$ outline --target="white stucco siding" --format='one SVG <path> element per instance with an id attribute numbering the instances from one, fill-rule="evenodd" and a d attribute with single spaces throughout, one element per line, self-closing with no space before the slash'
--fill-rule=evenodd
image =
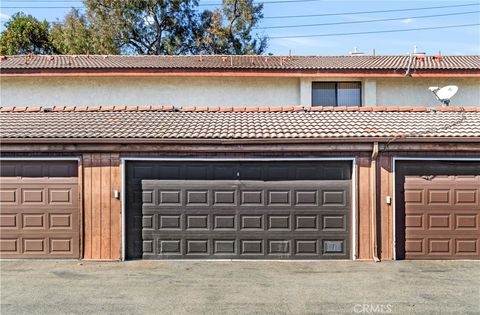
<path id="1" fill-rule="evenodd" d="M 186 106 L 289 106 L 298 105 L 300 101 L 299 78 L 224 77 L 157 77 L 151 78 L 129 77 L 3 77 L 1 81 L 1 106 L 52 106 L 59 105 L 76 106 L 127 105 L 163 105 Z"/>
<path id="2" fill-rule="evenodd" d="M 429 78 L 315 78 L 311 77 L 299 78 L 249 77 L 119 77 L 0 77 L 0 106 L 65 106 L 152 105 L 197 106 L 278 106 L 311 105 L 312 81 L 360 81 L 362 85 L 362 106 L 436 106 L 441 105 L 427 88 L 431 86 L 459 85 L 459 92 L 452 99 L 451 106 L 480 106 L 480 78 L 443 78 L 439 79 Z"/>
<path id="3" fill-rule="evenodd" d="M 442 87 L 448 85 L 456 85 L 460 88 L 458 92 L 451 100 L 450 106 L 480 106 L 480 78 L 443 78 L 439 79 L 431 78 L 393 78 L 391 79 L 377 79 L 376 88 L 376 93 L 377 97 L 376 106 L 439 106 L 440 104 L 436 99 L 432 92 L 427 89 L 431 86 L 437 86 Z"/>

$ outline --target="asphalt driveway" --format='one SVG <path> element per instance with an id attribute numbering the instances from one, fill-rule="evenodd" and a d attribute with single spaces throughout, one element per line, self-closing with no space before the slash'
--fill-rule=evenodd
<path id="1" fill-rule="evenodd" d="M 242 261 L 205 261 L 201 262 L 183 261 L 134 261 L 119 263 L 82 262 L 74 261 L 1 261 L 1 314 L 228 314 L 407 314 L 480 314 L 480 261 L 440 261 L 384 262 L 380 263 L 339 261 L 300 262 Z"/>

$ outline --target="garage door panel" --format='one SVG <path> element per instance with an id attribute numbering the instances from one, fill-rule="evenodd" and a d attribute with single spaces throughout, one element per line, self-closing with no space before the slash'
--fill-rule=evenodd
<path id="1" fill-rule="evenodd" d="M 198 236 L 193 236 L 185 239 L 179 238 L 174 238 L 167 236 L 143 241 L 143 259 L 176 259 L 185 258 L 189 259 L 201 258 L 210 259 L 214 258 L 223 259 L 292 259 L 292 257 L 303 259 L 317 259 L 320 257 L 324 259 L 343 259 L 348 258 L 348 249 L 345 245 L 345 240 L 332 238 L 324 239 L 313 239 L 306 236 L 295 239 L 288 239 L 280 235 L 265 239 L 250 236 L 238 238 L 233 238 L 226 235 L 219 235 L 213 238 Z"/>
<path id="2" fill-rule="evenodd" d="M 454 243 L 455 253 L 456 255 L 460 255 L 464 256 L 473 257 L 480 255 L 480 247 L 479 249 L 480 242 L 477 238 L 473 237 L 471 238 L 465 237 L 463 238 L 456 238 Z"/>
<path id="3" fill-rule="evenodd" d="M 135 162 L 127 165 L 127 173 L 137 178 L 128 178 L 127 185 L 127 244 L 127 256 L 148 259 L 191 258 L 210 258 L 289 259 L 349 258 L 349 227 L 351 172 L 349 162 L 316 163 L 286 163 L 190 162 L 186 163 L 170 162 L 149 163 Z M 148 172 L 155 180 L 141 177 Z M 138 209 L 140 216 L 130 209 Z M 140 234 L 141 238 L 135 237 L 136 232 Z"/>
<path id="4" fill-rule="evenodd" d="M 442 255 L 451 256 L 453 253 L 452 243 L 452 239 L 450 238 L 428 238 L 427 241 L 427 255 Z"/>
<path id="5" fill-rule="evenodd" d="M 78 258 L 80 250 L 79 228 L 78 180 L 77 175 L 78 167 L 76 162 L 24 161 L 2 161 L 0 189 L 0 236 L 1 240 L 0 255 L 5 258 Z"/>
<path id="6" fill-rule="evenodd" d="M 408 213 L 416 213 L 420 212 L 425 213 L 449 213 L 453 212 L 462 213 L 475 213 L 478 206 L 474 205 L 454 205 L 446 207 L 430 206 L 426 206 L 424 205 L 420 206 L 408 204 L 407 209 Z"/>
<path id="7" fill-rule="evenodd" d="M 172 229 L 185 231 L 202 229 L 211 230 L 236 230 L 240 231 L 253 229 L 257 230 L 276 231 L 309 231 L 316 230 L 346 232 L 348 224 L 347 214 L 340 214 L 333 212 L 327 212 L 319 214 L 312 211 L 308 212 L 302 211 L 270 211 L 267 213 L 261 210 L 257 211 L 242 210 L 241 212 L 235 211 L 225 211 L 217 210 L 209 212 L 202 210 L 186 211 L 180 212 L 172 210 L 163 210 L 159 213 L 154 209 L 143 211 L 142 224 L 143 229 L 173 230 Z"/>
<path id="8" fill-rule="evenodd" d="M 425 239 L 423 238 L 414 238 L 412 237 L 405 240 L 405 251 L 411 256 L 422 256 L 426 255 Z"/>
<path id="9" fill-rule="evenodd" d="M 79 238 L 70 234 L 61 233 L 57 234 L 38 234 L 14 233 L 2 237 L 0 241 L 0 254 L 4 258 L 78 258 L 79 244 Z"/>
<path id="10" fill-rule="evenodd" d="M 172 206 L 205 207 L 233 207 L 240 206 L 244 208 L 251 207 L 255 208 L 267 206 L 271 208 L 277 208 L 292 207 L 306 209 L 311 208 L 316 210 L 321 209 L 344 209 L 351 206 L 350 181 L 343 181 L 339 183 L 325 183 L 328 189 L 300 189 L 289 182 L 277 182 L 265 184 L 256 184 L 256 186 L 251 182 L 242 182 L 234 183 L 223 181 L 219 184 L 202 181 L 198 183 L 171 181 L 165 181 L 163 187 L 159 189 L 145 185 L 142 192 L 136 191 L 128 193 L 134 205 L 140 204 L 140 193 L 144 208 L 151 205 L 167 208 Z M 303 182 L 305 186 L 319 184 L 314 182 Z M 179 186 L 174 190 L 173 185 Z M 241 187 L 248 187 L 247 189 Z"/>
<path id="11" fill-rule="evenodd" d="M 464 205 L 469 206 L 478 205 L 479 203 L 478 195 L 479 193 L 477 189 L 473 188 L 467 189 L 469 188 L 464 188 L 466 189 L 456 189 L 454 192 L 454 201 L 456 205 Z"/>
<path id="12" fill-rule="evenodd" d="M 458 231 L 464 231 L 466 232 L 471 230 L 475 232 L 479 229 L 479 220 L 480 214 L 454 214 L 455 222 L 455 229 Z"/>
<path id="13" fill-rule="evenodd" d="M 466 236 L 451 238 L 445 238 L 445 235 L 436 235 L 426 238 L 410 238 L 406 240 L 406 249 L 409 255 L 408 257 L 412 259 L 425 259 L 425 255 L 435 259 L 445 259 L 454 256 L 458 259 L 466 258 L 467 259 L 477 259 L 479 254 L 479 240 L 473 235 L 470 237 Z"/>
<path id="14" fill-rule="evenodd" d="M 3 184 L 0 190 L 0 205 L 4 206 L 8 206 L 17 205 L 19 202 L 19 191 L 17 188 L 11 187 L 4 187 L 4 185 Z"/>
<path id="15" fill-rule="evenodd" d="M 404 234 L 397 235 L 397 239 L 405 239 L 405 259 L 439 259 L 480 258 L 478 247 L 480 236 L 479 220 L 480 210 L 479 196 L 480 192 L 480 163 L 409 162 L 399 164 L 399 177 L 403 185 L 396 184 L 403 199 L 398 201 L 397 206 L 404 217 L 397 220 L 405 225 Z M 398 253 L 402 258 L 403 253 Z"/>
<path id="16" fill-rule="evenodd" d="M 14 232 L 18 230 L 25 234 L 39 234 L 74 233 L 78 233 L 78 217 L 71 214 L 47 214 L 39 212 L 37 213 L 3 215 L 2 213 L 1 224 L 2 230 L 0 234 L 3 236 Z"/>
<path id="17" fill-rule="evenodd" d="M 431 189 L 427 191 L 428 197 L 425 204 L 447 205 L 464 206 L 479 206 L 478 197 L 478 188 L 469 188 L 464 186 L 464 189 L 450 189 L 446 188 L 438 189 Z"/>
<path id="18" fill-rule="evenodd" d="M 0 254 L 5 255 L 20 255 L 20 241 L 22 241 L 18 238 L 12 237 L 2 237 L 0 240 Z"/>
<path id="19" fill-rule="evenodd" d="M 347 248 L 343 239 L 310 239 L 305 237 L 297 239 L 287 239 L 280 236 L 264 239 L 255 238 L 254 236 L 248 236 L 244 238 L 230 238 L 226 235 L 223 237 L 220 235 L 214 238 L 204 238 L 197 236 L 185 239 L 164 238 L 160 238 L 150 241 L 144 241 L 144 249 L 145 253 L 144 258 L 158 259 L 159 254 L 164 258 L 212 258 L 211 256 L 219 256 L 219 258 L 245 258 L 249 259 L 260 258 L 290 258 L 293 256 L 300 256 L 304 258 L 318 258 L 319 255 L 323 255 L 323 258 L 331 258 L 336 259 L 348 257 L 347 253 Z M 158 246 L 158 254 L 153 252 L 153 246 Z"/>
<path id="20" fill-rule="evenodd" d="M 455 234 L 455 233 L 454 231 L 437 230 L 438 231 L 426 230 L 424 231 L 419 231 L 419 233 L 414 233 L 418 231 L 413 231 L 407 232 L 409 237 L 427 237 L 426 235 L 428 235 L 428 237 L 446 237 L 446 236 L 451 237 L 455 237 L 450 235 Z M 474 237 L 478 236 L 478 232 L 471 230 L 467 231 L 463 231 L 460 233 L 456 233 L 457 234 L 460 236 L 465 236 Z"/>
<path id="21" fill-rule="evenodd" d="M 7 229 L 15 229 L 19 228 L 19 221 L 18 217 L 19 217 L 18 213 L 1 213 L 0 216 L 0 228 L 2 228 L 2 230 Z"/>
<path id="22" fill-rule="evenodd" d="M 78 208 L 78 184 L 63 183 L 59 184 L 48 184 L 42 183 L 34 184 L 30 183 L 26 184 L 20 183 L 8 183 L 4 182 L 2 177 L 1 189 L 0 206 L 6 205 L 2 209 L 6 207 L 11 208 L 29 208 L 33 207 L 37 208 L 41 207 L 48 208 L 62 207 L 63 208 Z"/>

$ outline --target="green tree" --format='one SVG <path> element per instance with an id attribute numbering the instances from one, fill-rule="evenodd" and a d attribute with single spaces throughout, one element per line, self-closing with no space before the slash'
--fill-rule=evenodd
<path id="1" fill-rule="evenodd" d="M 198 0 L 126 0 L 122 1 L 110 0 L 84 0 L 88 16 L 91 22 L 108 34 L 113 34 L 115 40 L 119 45 L 122 52 L 127 53 L 158 55 L 190 54 L 195 52 L 195 42 L 193 35 L 197 26 L 197 13 L 196 8 L 198 4 Z"/>
<path id="2" fill-rule="evenodd" d="M 127 0 L 123 1 L 109 0 L 84 0 L 88 16 L 91 23 L 96 26 L 97 34 L 103 33 L 112 35 L 123 53 L 152 54 L 158 55 L 193 54 L 259 54 L 264 53 L 267 47 L 267 38 L 257 34 L 253 35 L 253 29 L 263 17 L 263 4 L 253 4 L 253 0 L 223 0 L 222 7 L 212 11 L 208 10 L 198 13 L 198 0 Z"/>
<path id="3" fill-rule="evenodd" d="M 5 23 L 5 29 L 0 36 L 0 54 L 4 55 L 25 54 L 33 53 L 36 54 L 47 54 L 52 53 L 54 49 L 49 37 L 49 23 L 45 20 L 41 22 L 32 16 L 20 12 L 13 15 L 10 20 Z"/>
<path id="4" fill-rule="evenodd" d="M 199 31 L 197 33 L 197 43 L 199 48 L 199 52 L 211 54 L 259 54 L 264 53 L 267 47 L 267 37 L 258 34 L 252 35 L 252 30 L 259 22 L 263 17 L 263 4 L 254 4 L 252 0 L 223 0 L 222 8 L 211 11 L 206 10 L 201 14 Z"/>
<path id="5" fill-rule="evenodd" d="M 62 22 L 53 23 L 50 33 L 51 41 L 57 53 L 62 54 L 119 54 L 120 52 L 119 48 L 112 35 L 100 29 L 88 21 L 87 17 L 75 9 L 72 9 L 65 17 Z"/>
<path id="6" fill-rule="evenodd" d="M 62 21 L 54 23 L 51 27 L 46 21 L 40 22 L 31 16 L 18 13 L 5 25 L 7 29 L 0 35 L 1 54 L 25 54 L 30 53 L 47 54 L 51 53 L 70 54 L 113 54 L 126 53 L 160 55 L 211 54 L 263 54 L 267 46 L 267 38 L 253 33 L 254 28 L 263 17 L 263 4 L 254 4 L 252 0 L 223 0 L 222 7 L 214 10 L 198 11 L 198 0 L 84 0 L 86 11 L 85 15 L 76 10 L 70 11 Z"/>

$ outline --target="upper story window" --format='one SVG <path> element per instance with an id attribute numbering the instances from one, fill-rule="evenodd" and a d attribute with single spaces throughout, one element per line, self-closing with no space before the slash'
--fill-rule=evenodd
<path id="1" fill-rule="evenodd" d="M 312 82 L 312 106 L 361 106 L 361 82 Z"/>

